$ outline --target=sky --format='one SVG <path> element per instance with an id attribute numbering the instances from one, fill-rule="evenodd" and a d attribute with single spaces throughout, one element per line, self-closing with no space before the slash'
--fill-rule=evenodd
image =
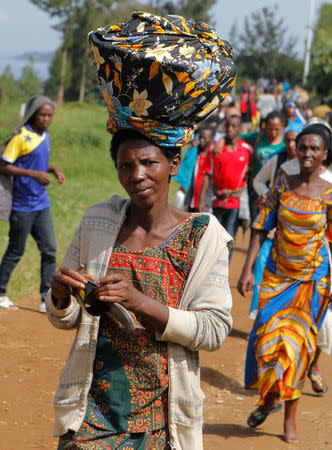
<path id="1" fill-rule="evenodd" d="M 56 23 L 56 19 L 51 20 L 49 16 L 27 0 L 13 0 L 11 1 L 2 1 L 0 5 L 0 75 L 5 64 L 10 64 L 15 74 L 19 76 L 18 72 L 22 67 L 22 62 L 12 59 L 12 57 L 23 53 L 36 51 L 47 52 L 54 52 L 61 43 L 61 35 L 51 28 Z M 273 7 L 277 2 L 279 15 L 286 23 L 290 33 L 298 38 L 296 50 L 299 57 L 304 57 L 305 42 L 308 30 L 310 0 L 218 0 L 213 9 L 213 15 L 218 33 L 223 39 L 230 40 L 229 35 L 232 24 L 236 21 L 240 28 L 245 16 L 265 6 Z M 319 7 L 324 3 L 331 3 L 331 0 L 315 0 L 315 16 L 316 20 Z M 107 24 L 96 23 L 96 27 Z M 45 67 L 39 69 L 45 72 Z"/>

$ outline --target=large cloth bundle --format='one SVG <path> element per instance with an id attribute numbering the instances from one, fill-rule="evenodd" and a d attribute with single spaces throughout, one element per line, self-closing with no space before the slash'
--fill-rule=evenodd
<path id="1" fill-rule="evenodd" d="M 112 134 L 122 128 L 134 128 L 162 146 L 181 146 L 190 141 L 196 124 L 217 108 L 232 89 L 235 82 L 235 67 L 232 61 L 232 48 L 228 43 L 220 39 L 213 28 L 202 22 L 198 22 L 178 16 L 161 17 L 143 12 L 135 12 L 129 22 L 92 31 L 88 36 L 92 48 L 99 86 L 107 104 L 109 115 L 107 130 Z"/>

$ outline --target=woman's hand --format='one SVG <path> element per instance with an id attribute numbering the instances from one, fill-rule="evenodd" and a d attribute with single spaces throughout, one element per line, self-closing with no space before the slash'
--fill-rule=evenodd
<path id="1" fill-rule="evenodd" d="M 238 292 L 243 296 L 247 296 L 247 294 L 251 292 L 254 284 L 254 281 L 252 273 L 248 272 L 242 272 L 242 273 L 237 285 Z"/>
<path id="2" fill-rule="evenodd" d="M 265 200 L 266 200 L 267 196 L 267 194 L 262 194 L 264 195 L 259 196 L 257 200 L 257 204 L 256 205 L 259 210 L 261 210 L 263 208 Z"/>
<path id="3" fill-rule="evenodd" d="M 135 288 L 125 276 L 120 273 L 115 272 L 102 278 L 97 281 L 98 286 L 93 292 L 95 298 L 106 303 L 119 303 L 128 310 L 137 314 L 156 329 L 163 333 L 168 321 L 169 311 L 167 306 L 144 294 Z"/>
<path id="4" fill-rule="evenodd" d="M 46 186 L 51 183 L 51 180 L 48 174 L 48 173 L 41 171 L 34 170 L 32 171 L 31 172 L 31 177 L 41 185 L 44 186 Z"/>
<path id="5" fill-rule="evenodd" d="M 125 276 L 116 272 L 103 277 L 97 281 L 98 287 L 93 292 L 94 297 L 105 303 L 119 303 L 128 310 L 135 312 L 145 296 L 133 286 Z"/>
<path id="6" fill-rule="evenodd" d="M 54 172 L 53 172 L 55 177 L 57 181 L 57 184 L 61 185 L 61 184 L 65 183 L 66 179 L 65 180 L 65 175 L 59 170 L 55 168 L 54 167 Z"/>
<path id="7" fill-rule="evenodd" d="M 70 295 L 73 295 L 79 289 L 84 289 L 89 279 L 94 281 L 94 277 L 90 275 L 84 275 L 66 266 L 61 266 L 58 270 L 54 275 L 52 279 L 51 286 L 51 291 L 52 297 L 56 307 L 60 309 L 64 308 L 68 304 Z"/>

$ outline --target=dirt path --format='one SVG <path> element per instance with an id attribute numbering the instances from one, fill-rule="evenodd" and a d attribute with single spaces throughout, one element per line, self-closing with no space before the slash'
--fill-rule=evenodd
<path id="1" fill-rule="evenodd" d="M 243 373 L 245 353 L 247 343 L 246 338 L 252 323 L 248 318 L 249 301 L 240 297 L 234 289 L 243 263 L 245 243 L 239 235 L 238 248 L 234 253 L 230 271 L 230 282 L 232 287 L 234 306 L 233 310 L 234 327 L 230 337 L 225 341 L 222 351 L 211 353 L 201 352 L 202 386 L 206 394 L 205 407 L 205 424 L 204 431 L 205 449 L 210 450 L 228 449 L 237 450 L 242 448 L 260 450 L 271 449 L 332 449 L 332 426 L 331 393 L 322 398 L 314 395 L 308 382 L 305 387 L 298 411 L 298 432 L 301 439 L 301 445 L 287 445 L 281 440 L 282 430 L 282 413 L 271 415 L 259 429 L 252 431 L 246 425 L 247 414 L 254 408 L 256 399 L 255 393 L 243 389 Z M 0 310 L 0 356 L 1 360 L 0 375 L 0 450 L 56 448 L 57 440 L 52 438 L 53 418 L 52 403 L 60 372 L 71 344 L 73 332 L 57 330 L 51 326 L 44 315 L 37 312 L 38 300 L 36 295 L 31 295 L 17 302 L 19 310 L 13 311 Z M 321 367 L 327 382 L 332 383 L 332 358 L 322 354 Z"/>

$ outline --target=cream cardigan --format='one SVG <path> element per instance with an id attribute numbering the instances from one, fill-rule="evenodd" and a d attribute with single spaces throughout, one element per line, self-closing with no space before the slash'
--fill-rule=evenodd
<path id="1" fill-rule="evenodd" d="M 181 450 L 198 450 L 203 448 L 202 432 L 204 395 L 200 387 L 200 379 L 198 350 L 214 351 L 220 348 L 232 325 L 232 318 L 230 313 L 232 302 L 228 279 L 228 247 L 233 241 L 214 216 L 210 215 L 209 224 L 199 243 L 194 263 L 188 277 L 178 309 L 169 308 L 169 319 L 163 335 L 156 335 L 156 339 L 168 342 L 169 400 L 169 424 L 170 441 L 174 448 Z M 91 385 L 99 323 L 99 318 L 90 315 L 80 307 L 76 299 L 72 297 L 69 306 L 62 310 L 56 309 L 49 293 L 46 301 L 48 318 L 55 327 L 63 329 L 78 329 L 64 368 L 61 373 L 54 403 L 56 413 L 54 435 L 63 435 L 69 430 L 78 431 L 83 421 L 87 406 L 87 397 Z M 129 201 L 114 195 L 110 200 L 93 206 L 87 210 L 68 248 L 63 264 L 77 270 L 83 266 L 85 273 L 93 275 L 97 279 L 106 274 L 108 263 L 116 239 L 125 217 Z M 119 320 L 126 324 L 126 317 L 120 310 L 115 311 Z"/>

